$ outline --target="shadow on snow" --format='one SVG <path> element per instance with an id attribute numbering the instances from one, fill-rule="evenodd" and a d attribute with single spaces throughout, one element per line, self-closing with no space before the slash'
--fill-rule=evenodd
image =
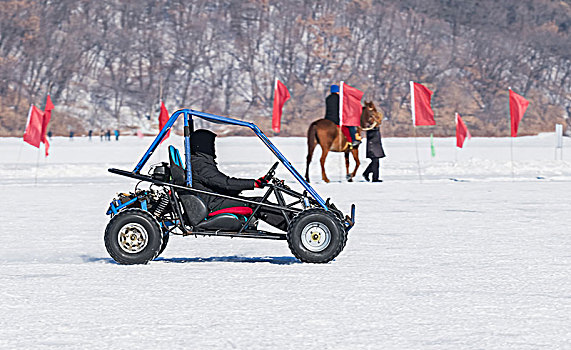
<path id="1" fill-rule="evenodd" d="M 207 262 L 222 262 L 245 263 L 266 263 L 282 265 L 298 264 L 300 261 L 293 257 L 286 256 L 278 257 L 255 257 L 233 256 L 222 256 L 218 257 L 210 257 L 204 258 L 200 257 L 192 258 L 158 258 L 153 261 L 159 261 L 171 263 L 184 263 Z"/>
<path id="2" fill-rule="evenodd" d="M 160 257 L 154 260 L 155 262 L 176 263 L 197 263 L 220 262 L 245 263 L 267 263 L 281 265 L 289 265 L 302 263 L 294 257 L 287 256 L 271 257 L 273 256 L 259 257 L 229 256 L 220 256 L 218 257 L 206 257 L 184 258 L 186 257 L 178 258 L 164 258 Z M 82 256 L 84 262 L 100 262 L 113 264 L 117 264 L 112 258 L 103 258 L 86 256 Z"/>

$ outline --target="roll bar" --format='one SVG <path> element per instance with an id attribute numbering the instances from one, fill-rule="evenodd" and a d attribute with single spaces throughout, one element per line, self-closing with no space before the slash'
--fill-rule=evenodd
<path id="1" fill-rule="evenodd" d="M 198 117 L 214 123 L 240 126 L 250 128 L 290 172 L 294 177 L 307 191 L 325 210 L 329 210 L 326 203 L 318 193 L 310 186 L 289 161 L 277 148 L 260 129 L 258 126 L 253 123 L 190 109 L 182 109 L 173 113 L 165 125 L 159 133 L 132 172 L 138 174 L 154 152 L 177 119 L 184 114 L 184 136 L 185 154 L 186 176 L 186 182 L 187 186 L 192 186 L 191 152 L 190 151 L 190 135 L 193 130 L 193 117 Z"/>

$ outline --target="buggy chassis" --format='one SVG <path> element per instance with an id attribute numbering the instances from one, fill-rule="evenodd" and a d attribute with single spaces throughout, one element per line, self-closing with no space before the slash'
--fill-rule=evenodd
<path id="1" fill-rule="evenodd" d="M 106 247 L 111 256 L 119 263 L 128 264 L 146 263 L 160 255 L 165 248 L 170 234 L 202 236 L 221 236 L 264 239 L 287 240 L 292 251 L 297 258 L 305 262 L 323 263 L 332 260 L 344 247 L 348 233 L 355 223 L 355 204 L 351 205 L 351 216 L 344 215 L 329 199 L 325 200 L 311 187 L 285 157 L 255 124 L 248 122 L 189 109 L 182 109 L 172 114 L 170 118 L 132 171 L 110 168 L 108 172 L 139 180 L 134 192 L 121 194 L 111 201 L 107 212 L 112 218 L 106 229 L 105 238 Z M 193 129 L 193 116 L 215 123 L 249 127 L 289 171 L 304 189 L 303 193 L 292 190 L 285 182 L 274 177 L 279 162 L 275 163 L 265 176 L 270 181 L 261 201 L 256 201 L 246 197 L 226 195 L 192 188 L 192 177 L 190 139 Z M 240 223 L 231 228 L 204 225 L 204 221 L 209 221 L 207 217 L 198 222 L 191 220 L 192 210 L 180 198 L 185 194 L 192 194 L 194 198 L 202 194 L 236 200 L 250 205 L 253 213 L 240 219 L 235 214 L 225 214 L 238 218 Z M 157 176 L 156 167 L 151 169 L 148 176 L 140 173 L 142 169 L 180 115 L 184 120 L 184 150 L 185 154 L 184 171 L 184 184 L 174 182 L 166 163 L 162 163 L 162 168 L 167 168 L 168 176 Z M 288 227 L 287 233 L 269 232 L 257 229 L 255 215 L 261 208 L 267 208 L 281 213 Z M 137 189 L 141 181 L 151 183 L 148 190 Z M 268 202 L 272 193 L 277 203 Z M 158 228 L 159 233 L 155 240 L 154 233 Z M 329 247 L 336 240 L 336 247 Z M 116 219 L 121 216 L 130 218 Z"/>

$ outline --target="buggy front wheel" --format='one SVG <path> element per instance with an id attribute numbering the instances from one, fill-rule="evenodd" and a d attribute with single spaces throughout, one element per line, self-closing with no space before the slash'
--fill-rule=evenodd
<path id="1" fill-rule="evenodd" d="M 140 209 L 128 209 L 114 216 L 106 227 L 104 239 L 106 248 L 111 257 L 120 264 L 145 264 L 157 256 L 163 245 L 163 236 L 157 221 L 147 212 Z"/>
<path id="2" fill-rule="evenodd" d="M 289 247 L 294 256 L 303 262 L 312 263 L 326 263 L 338 256 L 345 246 L 347 239 L 347 235 L 340 220 L 334 214 L 329 211 L 314 208 L 306 210 L 298 214 L 292 221 L 288 228 L 287 237 Z"/>
<path id="3" fill-rule="evenodd" d="M 168 231 L 166 232 L 164 232 L 162 237 L 163 239 L 163 241 L 160 249 L 156 257 L 154 258 L 156 259 L 161 255 L 166 248 L 167 245 L 169 240 L 170 234 Z"/>

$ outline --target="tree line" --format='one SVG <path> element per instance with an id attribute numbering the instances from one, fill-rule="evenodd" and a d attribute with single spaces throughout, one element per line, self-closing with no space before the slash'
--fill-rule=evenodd
<path id="1" fill-rule="evenodd" d="M 269 130 L 274 81 L 278 77 L 288 88 L 292 97 L 285 106 L 282 128 L 284 135 L 303 135 L 310 122 L 323 116 L 325 97 L 331 84 L 342 80 L 364 91 L 366 100 L 372 100 L 385 114 L 384 132 L 389 135 L 406 136 L 411 131 L 409 80 L 420 81 L 436 93 L 432 99 L 438 125 L 428 131 L 441 135 L 452 135 L 454 131 L 454 111 L 462 114 L 474 136 L 508 136 L 507 101 L 508 86 L 532 102 L 519 130 L 524 134 L 552 130 L 554 124 L 570 113 L 571 97 L 571 5 L 565 1 L 537 0 L 474 1 L 444 0 L 349 0 L 342 1 L 187 0 L 5 0 L 0 8 L 0 135 L 22 134 L 28 105 L 34 103 L 41 107 L 48 92 L 64 118 L 54 118 L 54 129 L 62 130 L 72 124 L 94 129 L 110 126 L 119 128 L 134 127 L 157 115 L 159 99 L 163 99 L 171 109 L 187 107 L 256 121 Z"/>

